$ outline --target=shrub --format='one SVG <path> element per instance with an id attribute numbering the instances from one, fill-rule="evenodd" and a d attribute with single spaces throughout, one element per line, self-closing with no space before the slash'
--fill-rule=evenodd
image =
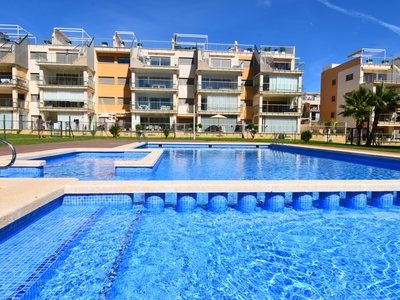
<path id="1" fill-rule="evenodd" d="M 168 126 L 164 128 L 163 131 L 165 138 L 167 139 L 170 133 L 170 129 Z"/>
<path id="2" fill-rule="evenodd" d="M 140 124 L 136 124 L 135 127 L 136 134 L 137 138 L 140 138 L 142 135 L 142 125 Z"/>
<path id="3" fill-rule="evenodd" d="M 307 143 L 312 137 L 312 132 L 309 130 L 305 131 L 304 130 L 301 134 L 301 140 L 302 140 Z"/>
<path id="4" fill-rule="evenodd" d="M 121 126 L 118 125 L 118 123 L 113 123 L 115 124 L 112 124 L 109 130 L 110 134 L 111 133 L 114 138 L 118 137 L 122 129 Z"/>

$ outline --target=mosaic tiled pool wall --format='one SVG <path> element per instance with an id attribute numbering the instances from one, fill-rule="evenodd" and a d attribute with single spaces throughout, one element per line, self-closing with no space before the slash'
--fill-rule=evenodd
<path id="1" fill-rule="evenodd" d="M 291 193 L 275 192 L 250 192 L 228 193 L 224 192 L 216 193 L 148 193 L 118 194 L 97 194 L 75 195 L 70 194 L 63 197 L 64 205 L 88 205 L 92 204 L 125 205 L 142 204 L 147 211 L 160 212 L 169 206 L 180 212 L 189 212 L 199 207 L 214 212 L 222 212 L 230 207 L 248 213 L 260 208 L 270 211 L 277 212 L 282 212 L 285 207 L 300 211 L 313 209 L 334 210 L 344 207 L 354 209 L 364 209 L 368 206 L 372 206 L 383 209 L 389 209 L 395 206 L 400 206 L 400 192 L 396 191 L 365 192 L 361 191 L 355 192 L 295 192 Z"/>
<path id="2" fill-rule="evenodd" d="M 0 179 L 1 177 L 22 178 L 36 178 L 43 177 L 44 175 L 44 168 L 45 167 L 42 166 L 38 167 L 12 167 L 5 169 L 0 169 Z"/>

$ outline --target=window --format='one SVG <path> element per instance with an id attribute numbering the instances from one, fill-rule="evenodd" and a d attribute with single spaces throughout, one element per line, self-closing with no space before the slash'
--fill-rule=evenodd
<path id="1" fill-rule="evenodd" d="M 194 63 L 194 59 L 192 58 L 179 58 L 179 65 L 193 65 Z"/>
<path id="2" fill-rule="evenodd" d="M 332 102 L 335 102 L 336 101 L 336 97 L 334 96 L 332 96 L 331 99 Z"/>
<path id="3" fill-rule="evenodd" d="M 346 75 L 346 81 L 354 80 L 353 79 L 353 73 Z"/>
<path id="4" fill-rule="evenodd" d="M 124 85 L 129 84 L 129 78 L 123 77 L 118 77 L 117 82 L 117 84 Z"/>
<path id="5" fill-rule="evenodd" d="M 31 100 L 32 102 L 36 102 L 39 101 L 39 94 L 31 94 Z"/>
<path id="6" fill-rule="evenodd" d="M 332 86 L 335 86 L 336 84 L 336 79 L 333 79 L 332 82 Z"/>
<path id="7" fill-rule="evenodd" d="M 335 118 L 335 113 L 333 112 L 332 111 L 330 117 L 333 118 Z"/>
<path id="8" fill-rule="evenodd" d="M 98 56 L 98 62 L 101 63 L 114 63 L 114 57 L 112 56 Z"/>
<path id="9" fill-rule="evenodd" d="M 98 100 L 99 100 L 99 104 L 106 105 L 114 105 L 115 102 L 113 97 L 99 97 Z"/>
<path id="10" fill-rule="evenodd" d="M 99 84 L 114 84 L 114 77 L 99 77 L 98 80 Z"/>
<path id="11" fill-rule="evenodd" d="M 118 57 L 117 60 L 118 64 L 130 64 L 130 57 Z"/>
<path id="12" fill-rule="evenodd" d="M 38 81 L 39 79 L 39 73 L 31 73 L 30 75 L 31 81 Z"/>

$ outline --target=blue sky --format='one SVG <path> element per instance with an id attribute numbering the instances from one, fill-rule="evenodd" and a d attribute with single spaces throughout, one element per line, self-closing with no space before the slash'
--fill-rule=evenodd
<path id="1" fill-rule="evenodd" d="M 184 0 L 122 1 L 118 0 L 108 1 L 101 0 L 91 1 L 32 1 L 3 1 L 2 6 L 1 23 L 18 24 L 38 37 L 39 42 L 49 38 L 53 27 L 83 27 L 93 38 L 111 38 L 115 30 L 134 31 L 138 39 L 145 40 L 152 39 L 170 41 L 174 32 L 208 34 L 210 42 L 231 44 L 235 40 L 243 44 L 262 44 L 296 46 L 296 54 L 305 63 L 304 84 L 304 91 L 319 91 L 321 70 L 325 65 L 344 62 L 349 54 L 361 48 L 387 48 L 387 54 L 400 56 L 400 23 L 399 18 L 400 0 L 373 1 L 369 0 L 249 0 L 245 1 L 231 0 L 203 0 L 196 1 Z"/>

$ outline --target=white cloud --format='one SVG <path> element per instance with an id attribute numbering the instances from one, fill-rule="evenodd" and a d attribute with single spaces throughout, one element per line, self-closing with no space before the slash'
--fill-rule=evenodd
<path id="1" fill-rule="evenodd" d="M 270 0 L 258 0 L 258 5 L 263 6 L 270 7 L 272 5 L 272 1 Z"/>
<path id="2" fill-rule="evenodd" d="M 316 0 L 319 2 L 329 8 L 337 11 L 352 17 L 356 17 L 362 19 L 370 21 L 388 29 L 400 36 L 400 27 L 383 21 L 372 16 L 359 12 L 351 10 L 348 10 L 339 6 L 333 4 L 327 0 Z"/>

